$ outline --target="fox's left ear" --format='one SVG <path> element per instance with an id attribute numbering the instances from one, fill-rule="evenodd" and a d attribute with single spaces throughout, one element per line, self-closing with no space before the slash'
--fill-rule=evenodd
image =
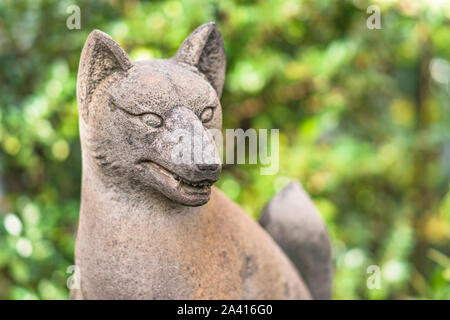
<path id="1" fill-rule="evenodd" d="M 177 63 L 193 67 L 206 76 L 209 82 L 216 91 L 218 96 L 221 97 L 225 74 L 225 69 L 226 61 L 223 40 L 220 32 L 215 22 L 210 22 L 200 26 L 189 35 L 182 44 L 173 58 Z"/>

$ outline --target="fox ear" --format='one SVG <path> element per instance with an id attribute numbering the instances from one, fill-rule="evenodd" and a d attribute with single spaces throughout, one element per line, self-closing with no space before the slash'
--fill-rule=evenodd
<path id="1" fill-rule="evenodd" d="M 78 72 L 77 87 L 77 94 L 80 111 L 85 121 L 89 112 L 88 107 L 91 101 L 93 93 L 102 80 L 117 71 L 125 71 L 132 67 L 133 63 L 129 57 L 119 44 L 112 39 L 109 35 L 98 30 L 94 30 L 89 35 L 82 50 Z"/>
<path id="2" fill-rule="evenodd" d="M 225 67 L 226 61 L 223 40 L 220 32 L 215 22 L 210 22 L 200 26 L 189 35 L 182 44 L 173 58 L 177 63 L 193 67 L 206 76 L 209 82 L 216 91 L 218 96 L 221 97 L 225 74 Z"/>

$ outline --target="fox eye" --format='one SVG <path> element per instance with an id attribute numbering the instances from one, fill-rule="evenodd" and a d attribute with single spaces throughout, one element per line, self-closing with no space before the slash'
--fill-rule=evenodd
<path id="1" fill-rule="evenodd" d="M 148 113 L 141 115 L 141 119 L 145 122 L 144 123 L 153 128 L 157 128 L 162 126 L 163 122 L 163 120 L 159 115 L 152 113 Z"/>
<path id="2" fill-rule="evenodd" d="M 202 123 L 206 123 L 212 120 L 212 119 L 214 115 L 214 108 L 212 107 L 206 107 L 202 112 L 200 116 L 200 121 L 201 119 Z"/>

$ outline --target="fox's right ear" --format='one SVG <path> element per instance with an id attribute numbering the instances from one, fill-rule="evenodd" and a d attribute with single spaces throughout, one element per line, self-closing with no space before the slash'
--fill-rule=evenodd
<path id="1" fill-rule="evenodd" d="M 94 30 L 89 35 L 82 50 L 78 72 L 77 87 L 77 92 L 79 111 L 86 122 L 89 111 L 88 109 L 94 92 L 97 87 L 105 78 L 118 71 L 125 71 L 133 66 L 132 61 L 124 50 L 120 46 L 120 45 L 104 32 L 98 30 Z"/>

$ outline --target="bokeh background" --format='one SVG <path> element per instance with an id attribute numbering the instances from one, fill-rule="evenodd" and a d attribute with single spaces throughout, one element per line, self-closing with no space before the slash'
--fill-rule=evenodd
<path id="1" fill-rule="evenodd" d="M 218 186 L 255 218 L 269 199 L 293 177 L 301 181 L 321 211 L 333 239 L 336 267 L 333 297 L 340 299 L 450 299 L 450 98 L 450 0 L 321 1 L 314 0 L 214 1 L 95 1 L 1 0 L 0 8 L 0 299 L 68 299 L 67 268 L 72 264 L 80 195 L 80 149 L 75 88 L 80 52 L 87 36 L 94 27 L 107 32 L 123 46 L 134 60 L 171 57 L 187 35 L 202 23 L 215 20 L 223 33 L 227 55 L 227 77 L 222 101 L 225 128 L 280 128 L 280 170 L 275 176 L 261 176 L 257 166 L 227 166 Z M 371 3 L 381 7 L 382 30 L 368 30 L 366 9 Z M 70 30 L 66 27 L 67 9 L 72 3 L 81 7 L 81 30 Z M 381 289 L 369 290 L 366 285 L 369 265 L 379 266 L 381 271 Z"/>

